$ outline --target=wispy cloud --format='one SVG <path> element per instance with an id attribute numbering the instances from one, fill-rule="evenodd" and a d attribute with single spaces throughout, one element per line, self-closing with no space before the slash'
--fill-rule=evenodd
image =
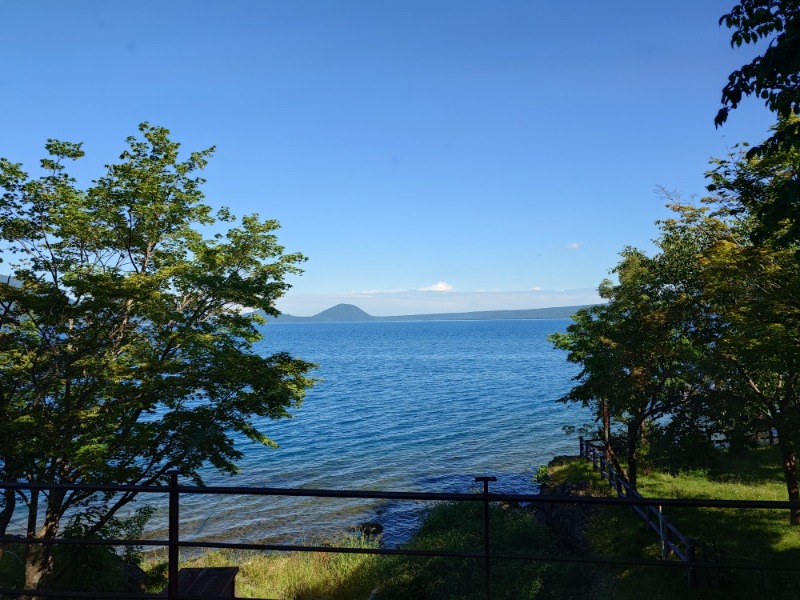
<path id="1" fill-rule="evenodd" d="M 580 244 L 576 242 L 572 242 L 565 247 L 568 249 L 573 250 L 577 250 L 581 248 L 581 246 Z"/>
<path id="2" fill-rule="evenodd" d="M 410 290 L 400 288 L 402 289 L 370 289 L 358 291 L 352 291 L 351 294 L 356 295 L 370 295 L 389 294 L 393 294 L 402 293 Z"/>
<path id="3" fill-rule="evenodd" d="M 418 289 L 418 291 L 448 292 L 454 291 L 454 287 L 446 282 L 440 281 L 436 283 L 429 286 L 423 287 Z"/>
<path id="4" fill-rule="evenodd" d="M 531 288 L 531 291 L 542 291 L 542 287 L 537 285 L 536 285 Z"/>

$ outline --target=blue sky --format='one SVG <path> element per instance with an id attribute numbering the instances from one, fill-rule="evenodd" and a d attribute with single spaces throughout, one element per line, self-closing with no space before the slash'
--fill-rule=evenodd
<path id="1" fill-rule="evenodd" d="M 62 2 L 29 0 L 1 5 L 5 62 L 0 87 L 0 154 L 34 171 L 47 137 L 82 142 L 87 155 L 73 171 L 85 184 L 102 173 L 102 165 L 116 159 L 140 121 L 166 126 L 187 152 L 215 145 L 218 151 L 205 172 L 207 203 L 281 221 L 280 243 L 309 257 L 304 272 L 278 306 L 286 312 L 308 316 L 339 302 L 353 303 L 375 315 L 544 307 L 596 301 L 595 289 L 627 245 L 649 249 L 657 231 L 654 221 L 669 214 L 654 188 L 678 189 L 685 199 L 703 194 L 708 159 L 725 155 L 735 142 L 763 140 L 773 117 L 757 100 L 747 100 L 718 131 L 712 123 L 728 73 L 753 57 L 754 48 L 730 49 L 728 31 L 716 23 L 734 2 L 685 0 L 665 2 L 575 0 L 569 3 L 524 0 L 361 0 Z"/>

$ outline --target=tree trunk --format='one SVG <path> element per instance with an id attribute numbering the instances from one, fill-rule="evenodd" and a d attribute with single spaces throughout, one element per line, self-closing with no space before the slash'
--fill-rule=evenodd
<path id="1" fill-rule="evenodd" d="M 611 447 L 610 436 L 610 423 L 609 404 L 608 399 L 602 399 L 602 434 L 604 446 L 605 459 L 610 462 L 613 454 Z"/>
<path id="2" fill-rule="evenodd" d="M 640 433 L 639 429 L 640 425 L 637 421 L 633 421 L 628 424 L 627 439 L 627 452 L 628 474 L 628 483 L 635 489 L 637 485 L 637 476 L 638 468 L 637 451 Z"/>
<path id="3" fill-rule="evenodd" d="M 39 588 L 40 584 L 46 582 L 47 576 L 53 571 L 52 550 L 52 546 L 41 544 L 29 544 L 26 549 L 25 556 L 24 573 L 25 581 L 24 588 L 33 590 Z"/>
<path id="4" fill-rule="evenodd" d="M 13 515 L 16 505 L 16 491 L 8 488 L 4 490 L 4 500 L 3 509 L 0 513 L 0 536 L 5 536 L 6 534 L 7 527 Z"/>
<path id="5" fill-rule="evenodd" d="M 785 439 L 779 430 L 778 436 L 782 457 L 782 463 L 789 501 L 800 502 L 800 487 L 798 484 L 797 459 L 796 453 L 794 447 L 782 441 Z M 790 511 L 790 524 L 795 525 L 800 525 L 800 508 L 792 508 Z"/>
<path id="6" fill-rule="evenodd" d="M 49 544 L 31 543 L 26 546 L 24 572 L 26 589 L 45 589 L 53 572 L 53 546 Z M 48 500 L 44 523 L 41 529 L 33 536 L 28 536 L 36 539 L 56 539 L 60 525 L 60 511 L 65 493 L 65 490 L 51 490 Z M 29 511 L 38 511 L 38 493 L 33 489 L 31 505 Z M 37 513 L 29 512 L 29 530 L 34 527 L 37 520 Z"/>

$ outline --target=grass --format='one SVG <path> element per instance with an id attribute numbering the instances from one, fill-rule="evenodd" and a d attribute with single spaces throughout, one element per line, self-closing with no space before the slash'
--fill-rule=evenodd
<path id="1" fill-rule="evenodd" d="M 392 600 L 426 598 L 478 599 L 484 596 L 483 562 L 474 559 L 424 558 L 397 558 L 387 560 L 382 569 L 383 581 L 378 598 Z M 492 597 L 498 599 L 521 600 L 537 598 L 566 598 L 568 589 L 584 579 L 579 569 L 570 565 L 541 563 L 528 561 L 497 561 L 492 562 Z M 413 549 L 448 549 L 480 552 L 482 546 L 482 507 L 479 503 L 440 504 L 431 510 L 409 546 Z M 537 522 L 531 510 L 509 509 L 493 506 L 489 516 L 493 553 L 510 555 L 531 554 L 553 554 L 556 550 L 556 543 L 547 530 Z"/>
<path id="2" fill-rule="evenodd" d="M 788 511 L 773 511 L 753 509 L 675 508 L 666 511 L 671 520 L 684 535 L 702 540 L 717 549 L 707 553 L 709 558 L 715 553 L 725 562 L 747 562 L 754 565 L 797 567 L 800 563 L 800 528 L 788 525 Z M 656 599 L 687 598 L 751 598 L 763 595 L 778 599 L 800 597 L 800 585 L 796 575 L 779 572 L 738 571 L 717 569 L 700 571 L 702 588 L 690 592 L 687 588 L 687 572 L 682 569 L 628 567 L 598 570 L 595 597 L 640 598 L 643 590 L 648 590 L 648 597 Z M 645 497 L 768 500 L 785 500 L 787 496 L 776 448 L 763 448 L 739 456 L 722 453 L 712 468 L 673 475 L 654 471 L 640 477 L 638 488 Z M 604 508 L 597 510 L 590 524 L 588 535 L 592 552 L 597 555 L 660 558 L 660 546 L 656 535 L 646 530 L 643 520 L 626 508 Z M 594 494 L 611 495 L 610 489 L 585 459 L 577 458 L 551 468 L 551 480 L 558 482 L 589 481 Z"/>
<path id="3" fill-rule="evenodd" d="M 240 570 L 236 579 L 236 593 L 238 597 L 275 598 L 300 600 L 325 598 L 332 600 L 342 600 L 354 598 L 367 598 L 375 586 L 375 581 L 371 574 L 379 560 L 375 555 L 314 552 L 270 553 L 251 551 L 231 551 L 225 550 L 212 552 L 181 563 L 181 567 L 201 567 L 238 566 Z M 329 544 L 351 548 L 376 548 L 379 542 L 363 536 L 348 535 L 336 540 L 331 540 Z M 150 557 L 146 566 L 163 574 L 165 564 Z M 166 579 L 159 579 L 148 591 L 159 592 L 166 584 Z"/>
<path id="4" fill-rule="evenodd" d="M 240 570 L 236 584 L 237 596 L 302 600 L 320 599 L 335 600 L 366 600 L 374 590 L 379 600 L 412 600 L 435 599 L 470 600 L 484 598 L 483 559 L 462 558 L 387 556 L 314 552 L 305 553 L 213 552 L 181 564 L 189 567 L 238 566 Z M 492 597 L 498 600 L 518 600 L 581 597 L 570 595 L 578 583 L 588 587 L 590 583 L 580 569 L 570 565 L 496 560 L 492 562 Z M 482 505 L 475 503 L 444 503 L 433 506 L 428 512 L 419 531 L 404 548 L 416 550 L 457 550 L 480 553 L 483 547 L 482 534 L 483 518 Z M 539 554 L 556 552 L 556 545 L 546 528 L 539 524 L 531 511 L 523 509 L 492 507 L 490 517 L 494 553 L 513 554 Z M 338 546 L 376 548 L 379 542 L 369 538 L 349 536 L 330 542 Z M 151 557 L 148 565 L 151 570 L 163 572 L 163 560 Z M 150 591 L 159 591 L 165 582 L 159 580 Z"/>

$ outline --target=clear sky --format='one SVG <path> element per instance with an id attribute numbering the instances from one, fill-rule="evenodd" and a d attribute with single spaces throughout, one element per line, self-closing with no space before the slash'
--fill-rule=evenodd
<path id="1" fill-rule="evenodd" d="M 4 64 L 0 81 L 0 154 L 34 172 L 47 138 L 82 141 L 87 155 L 73 170 L 84 184 L 101 175 L 102 165 L 115 160 L 141 120 L 167 127 L 187 152 L 215 145 L 218 149 L 205 174 L 208 203 L 281 221 L 280 240 L 287 250 L 304 252 L 309 261 L 278 308 L 295 315 L 311 315 L 339 302 L 353 303 L 376 315 L 542 307 L 596 302 L 596 288 L 627 245 L 649 249 L 658 232 L 653 222 L 668 215 L 656 186 L 701 197 L 709 158 L 724 156 L 735 142 L 763 140 L 773 117 L 755 98 L 745 102 L 719 131 L 712 124 L 727 75 L 756 54 L 753 48 L 730 49 L 730 32 L 718 26 L 719 17 L 734 4 L 732 0 L 615 1 L 465 0 L 105 1 L 107 0 L 0 2 Z"/>

